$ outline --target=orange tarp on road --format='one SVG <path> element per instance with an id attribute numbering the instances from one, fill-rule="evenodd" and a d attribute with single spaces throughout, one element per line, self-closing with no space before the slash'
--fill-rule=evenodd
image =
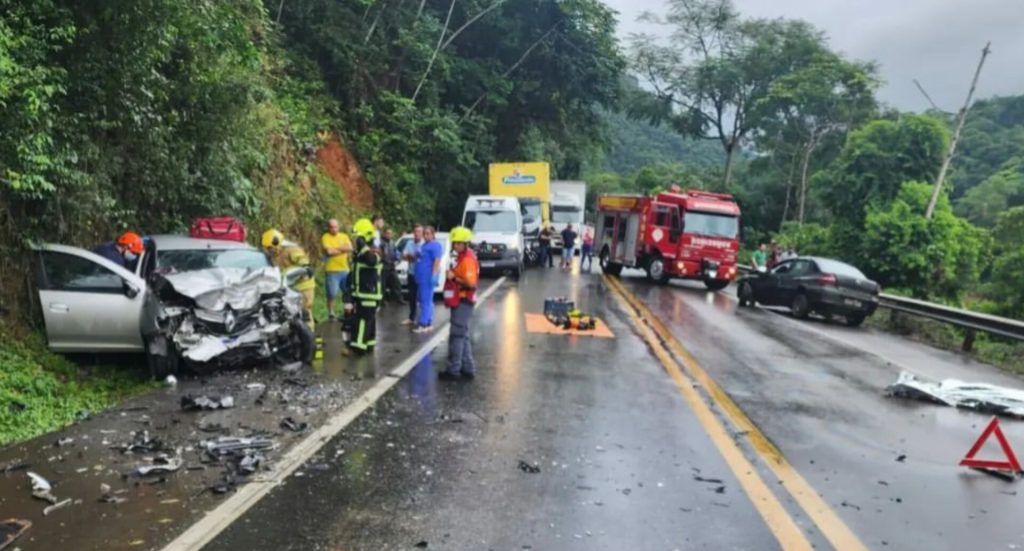
<path id="1" fill-rule="evenodd" d="M 535 333 L 543 333 L 557 335 L 575 335 L 596 337 L 603 338 L 614 338 L 614 335 L 609 328 L 603 321 L 595 319 L 596 323 L 594 329 L 588 330 L 566 329 L 553 325 L 543 314 L 525 313 L 526 328 L 528 332 Z"/>

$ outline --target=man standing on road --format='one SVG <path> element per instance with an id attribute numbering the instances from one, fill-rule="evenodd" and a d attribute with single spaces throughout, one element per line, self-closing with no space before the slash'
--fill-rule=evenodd
<path id="1" fill-rule="evenodd" d="M 767 263 L 767 269 L 771 269 L 775 267 L 781 260 L 781 255 L 782 251 L 776 240 L 772 240 L 770 248 L 768 252 Z"/>
<path id="2" fill-rule="evenodd" d="M 352 273 L 350 277 L 346 299 L 346 310 L 354 313 L 349 331 L 351 336 L 350 347 L 364 353 L 372 351 L 376 343 L 376 313 L 382 298 L 381 275 L 382 265 L 376 249 L 371 246 L 376 231 L 371 221 L 364 218 L 356 222 L 353 228 L 358 253 L 355 258 Z"/>
<path id="3" fill-rule="evenodd" d="M 550 251 L 552 235 L 552 231 L 549 226 L 545 225 L 541 230 L 539 234 L 538 240 L 540 251 L 540 266 L 543 267 L 547 265 L 548 268 L 553 267 L 553 262 Z"/>
<path id="4" fill-rule="evenodd" d="M 765 244 L 761 243 L 758 249 L 753 252 L 751 258 L 751 265 L 754 270 L 760 272 L 766 271 L 767 267 L 767 248 Z"/>
<path id="5" fill-rule="evenodd" d="M 119 266 L 124 267 L 130 270 L 134 267 L 135 262 L 144 249 L 143 239 L 136 233 L 131 231 L 123 233 L 116 241 L 109 241 L 101 244 L 93 250 L 94 253 L 107 259 Z"/>
<path id="6" fill-rule="evenodd" d="M 381 247 L 381 238 L 384 225 L 384 219 L 382 215 L 378 213 L 373 215 L 372 220 L 372 224 L 374 228 L 374 235 L 371 246 L 379 250 Z"/>
<path id="7" fill-rule="evenodd" d="M 404 303 L 401 286 L 397 276 L 396 265 L 398 259 L 395 249 L 392 237 L 392 231 L 390 228 L 383 231 L 381 242 L 381 256 L 383 264 L 383 289 L 385 297 L 397 303 Z"/>
<path id="8" fill-rule="evenodd" d="M 472 355 L 472 347 L 470 337 L 470 324 L 475 302 L 480 268 L 475 254 L 469 246 L 473 232 L 462 226 L 452 229 L 451 236 L 453 250 L 456 255 L 456 265 L 446 272 L 445 303 L 451 309 L 448 358 L 446 370 L 438 375 L 443 380 L 473 379 L 475 375 L 475 362 Z"/>
<path id="9" fill-rule="evenodd" d="M 415 271 L 421 248 L 424 242 L 423 235 L 424 231 L 422 225 L 416 224 L 413 229 L 413 239 L 409 240 L 402 252 L 402 257 L 407 261 L 407 299 L 409 303 L 409 316 L 407 320 L 403 321 L 403 325 L 411 325 L 416 323 L 417 319 L 417 313 L 418 297 Z"/>
<path id="10" fill-rule="evenodd" d="M 419 315 L 417 326 L 413 331 L 419 333 L 424 333 L 432 330 L 434 308 L 433 297 L 440 273 L 440 264 L 443 253 L 441 246 L 436 240 L 433 226 L 427 226 L 424 231 L 424 243 L 421 247 L 415 270 Z"/>
<path id="11" fill-rule="evenodd" d="M 304 316 L 311 330 L 315 329 L 315 321 L 313 317 L 313 312 L 315 293 L 315 281 L 310 260 L 305 250 L 297 244 L 286 240 L 281 232 L 275 229 L 268 229 L 262 236 L 261 243 L 263 248 L 271 258 L 274 265 L 278 267 L 286 278 L 293 272 L 300 271 L 306 272 L 297 278 L 291 286 L 294 290 L 302 294 L 305 312 Z"/>
<path id="12" fill-rule="evenodd" d="M 349 236 L 341 232 L 339 223 L 337 219 L 330 219 L 328 223 L 328 230 L 321 238 L 321 244 L 327 259 L 325 263 L 325 275 L 327 312 L 329 321 L 336 319 L 334 304 L 336 298 L 342 290 L 346 288 L 350 269 L 350 255 L 353 248 Z"/>
<path id="13" fill-rule="evenodd" d="M 561 233 L 563 246 L 561 268 L 571 268 L 573 263 L 575 244 L 577 238 L 577 234 L 574 230 L 570 222 Z"/>

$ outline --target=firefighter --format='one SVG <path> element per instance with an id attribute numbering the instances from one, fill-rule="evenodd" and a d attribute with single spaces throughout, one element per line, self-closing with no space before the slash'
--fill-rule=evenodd
<path id="1" fill-rule="evenodd" d="M 313 311 L 315 291 L 315 283 L 309 257 L 303 248 L 297 244 L 286 240 L 281 232 L 275 229 L 270 229 L 263 233 L 261 241 L 262 246 L 270 257 L 274 265 L 279 268 L 286 279 L 293 271 L 302 270 L 303 274 L 294 274 L 295 282 L 291 284 L 291 288 L 302 294 L 306 321 L 312 331 L 315 327 L 315 322 L 313 318 Z"/>
<path id="2" fill-rule="evenodd" d="M 475 254 L 469 245 L 472 239 L 472 232 L 467 228 L 459 226 L 451 230 L 450 237 L 456 257 L 455 266 L 447 271 L 444 295 L 446 305 L 451 309 L 448 358 L 446 370 L 438 375 L 443 380 L 473 379 L 475 375 L 475 362 L 473 358 L 470 337 L 470 325 L 474 308 L 480 268 Z"/>
<path id="3" fill-rule="evenodd" d="M 349 347 L 364 353 L 371 351 L 375 347 L 376 313 L 383 296 L 381 281 L 382 264 L 379 254 L 373 246 L 376 230 L 371 220 L 363 218 L 357 221 L 353 227 L 356 254 L 348 282 L 348 288 L 346 304 L 346 312 L 351 318 Z"/>

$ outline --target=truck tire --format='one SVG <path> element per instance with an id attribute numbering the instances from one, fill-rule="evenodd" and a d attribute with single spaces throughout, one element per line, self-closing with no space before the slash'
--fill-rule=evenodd
<path id="1" fill-rule="evenodd" d="M 664 284 L 669 281 L 669 277 L 666 271 L 664 260 L 660 255 L 653 255 L 647 263 L 646 270 L 648 279 L 653 283 L 660 284 Z"/>
<path id="2" fill-rule="evenodd" d="M 599 263 L 603 273 L 613 277 L 618 277 L 621 273 L 622 269 L 622 265 L 610 261 L 610 250 L 606 247 L 602 249 L 599 258 Z"/>
<path id="3" fill-rule="evenodd" d="M 729 280 L 705 279 L 704 283 L 707 288 L 712 291 L 718 291 L 725 288 L 730 284 Z"/>

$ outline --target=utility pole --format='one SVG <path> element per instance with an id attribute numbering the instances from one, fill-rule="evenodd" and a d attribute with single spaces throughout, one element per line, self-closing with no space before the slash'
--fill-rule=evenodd
<path id="1" fill-rule="evenodd" d="M 954 132 L 948 149 L 941 165 L 926 212 L 926 219 L 931 219 L 933 215 L 945 178 L 954 155 L 970 104 L 985 60 L 991 51 L 989 41 L 984 48 L 970 87 L 964 106 L 958 113 L 956 118 Z"/>

